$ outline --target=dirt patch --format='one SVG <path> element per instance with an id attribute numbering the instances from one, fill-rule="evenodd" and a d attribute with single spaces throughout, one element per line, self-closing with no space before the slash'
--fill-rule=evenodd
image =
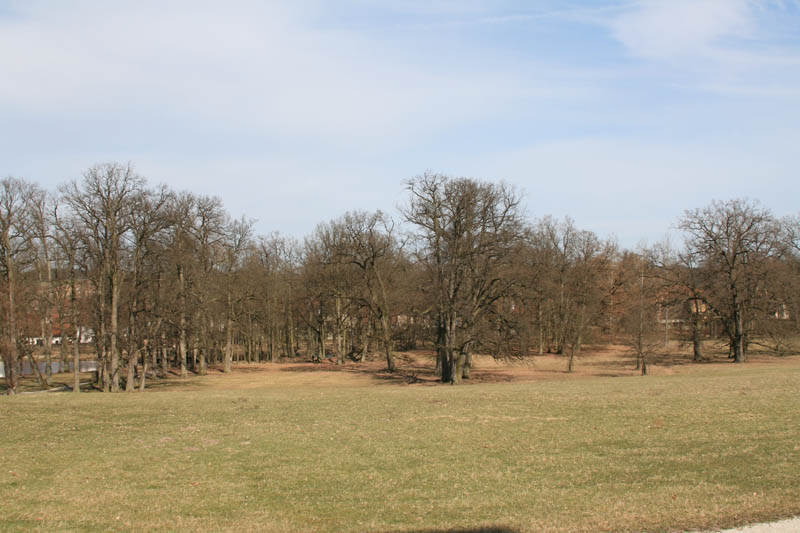
<path id="1" fill-rule="evenodd" d="M 349 361 L 338 366 L 333 360 L 314 362 L 297 358 L 268 363 L 234 364 L 232 373 L 223 373 L 221 367 L 211 366 L 207 376 L 171 377 L 166 380 L 151 381 L 152 390 L 168 390 L 178 388 L 189 390 L 214 389 L 225 390 L 301 386 L 336 387 L 362 387 L 386 385 L 435 386 L 441 382 L 434 374 L 435 356 L 431 350 L 411 352 L 399 352 L 395 354 L 398 371 L 391 373 L 386 370 L 386 361 L 377 356 L 359 363 Z M 496 358 L 486 355 L 474 355 L 471 377 L 463 383 L 520 383 L 542 381 L 583 379 L 597 377 L 619 377 L 640 375 L 634 356 L 627 347 L 615 345 L 588 346 L 576 359 L 573 373 L 567 372 L 568 356 L 553 354 L 536 355 L 523 358 Z M 713 353 L 699 363 L 693 362 L 689 353 L 674 350 L 648 356 L 648 374 L 653 375 L 671 375 L 707 371 L 709 367 L 732 368 L 733 364 L 723 352 Z M 800 365 L 800 356 L 778 357 L 754 353 L 746 364 L 749 368 L 767 365 Z"/>
<path id="2" fill-rule="evenodd" d="M 302 386 L 327 387 L 362 387 L 388 385 L 415 386 L 435 386 L 441 382 L 434 374 L 435 356 L 433 350 L 418 350 L 411 352 L 395 352 L 395 359 L 398 371 L 391 373 L 387 371 L 385 360 L 376 353 L 366 361 L 357 363 L 349 361 L 337 366 L 334 360 L 315 362 L 301 358 L 285 359 L 275 363 L 246 363 L 234 364 L 232 373 L 224 373 L 221 366 L 210 366 L 206 376 L 191 374 L 184 379 L 174 374 L 165 379 L 147 379 L 148 391 L 177 390 L 228 390 Z M 627 346 L 611 345 L 586 346 L 576 358 L 573 373 L 567 373 L 568 359 L 566 355 L 550 354 L 534 355 L 523 358 L 497 358 L 487 355 L 474 355 L 471 376 L 464 384 L 497 383 L 518 383 L 559 380 L 571 380 L 602 377 L 640 376 L 634 355 Z M 648 357 L 648 373 L 653 376 L 688 374 L 719 368 L 735 368 L 723 346 L 708 345 L 705 358 L 698 362 L 693 361 L 689 349 L 676 343 Z M 763 352 L 753 352 L 744 365 L 749 368 L 780 365 L 794 366 L 800 363 L 800 356 L 779 357 Z M 22 379 L 22 390 L 41 390 L 33 376 Z M 53 380 L 56 385 L 71 384 L 72 374 L 55 374 Z"/>

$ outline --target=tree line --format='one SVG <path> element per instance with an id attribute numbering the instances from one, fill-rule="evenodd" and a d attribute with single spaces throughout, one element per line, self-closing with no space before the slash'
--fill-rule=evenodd
<path id="1" fill-rule="evenodd" d="M 281 234 L 255 235 L 251 218 L 232 219 L 219 199 L 148 184 L 129 164 L 108 163 L 90 167 L 80 178 L 49 192 L 31 182 L 11 177 L 0 180 L 0 268 L 2 272 L 2 350 L 8 394 L 17 392 L 23 358 L 38 372 L 31 339 L 39 339 L 46 370 L 38 377 L 43 386 L 50 385 L 53 360 L 74 368 L 73 391 L 79 392 L 80 347 L 89 341 L 98 361 L 95 386 L 103 391 L 144 390 L 147 380 L 161 379 L 171 372 L 205 374 L 212 363 L 228 373 L 236 361 L 258 362 L 297 357 L 359 362 L 378 352 L 390 371 L 396 371 L 395 349 L 431 348 L 436 355 L 436 375 L 453 384 L 468 378 L 476 351 L 506 358 L 548 353 L 564 354 L 566 370 L 571 371 L 584 343 L 600 339 L 626 343 L 635 351 L 637 367 L 646 373 L 649 353 L 671 336 L 691 343 L 695 359 L 702 359 L 704 341 L 724 339 L 735 362 L 743 362 L 752 342 L 782 353 L 791 349 L 790 339 L 800 328 L 800 217 L 777 218 L 757 201 L 736 199 L 686 211 L 677 223 L 685 239 L 677 247 L 664 243 L 632 251 L 577 226 L 571 219 L 526 218 L 518 191 L 508 185 L 427 173 L 405 182 L 406 198 L 396 218 L 381 212 L 352 211 L 322 224 L 301 241 Z"/>

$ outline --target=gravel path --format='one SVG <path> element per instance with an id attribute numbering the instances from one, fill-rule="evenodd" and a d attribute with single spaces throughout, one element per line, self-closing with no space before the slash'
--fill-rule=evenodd
<path id="1" fill-rule="evenodd" d="M 800 533 L 800 517 L 769 523 L 756 524 L 739 528 L 722 530 L 718 533 Z"/>

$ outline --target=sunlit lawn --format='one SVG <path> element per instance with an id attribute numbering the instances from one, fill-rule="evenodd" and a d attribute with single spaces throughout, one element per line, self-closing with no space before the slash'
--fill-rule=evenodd
<path id="1" fill-rule="evenodd" d="M 359 386 L 282 385 L 278 379 L 259 387 L 260 374 L 250 373 L 251 389 L 172 390 L 142 394 L 47 394 L 0 399 L 0 503 L 0 530 L 221 530 L 382 531 L 499 528 L 503 531 L 659 531 L 717 527 L 800 514 L 800 366 L 729 366 L 685 375 L 606 378 L 531 383 L 442 386 L 373 385 Z"/>

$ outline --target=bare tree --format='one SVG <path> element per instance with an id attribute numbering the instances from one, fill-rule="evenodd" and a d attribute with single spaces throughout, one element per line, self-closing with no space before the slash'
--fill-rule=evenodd
<path id="1" fill-rule="evenodd" d="M 73 392 L 80 392 L 80 355 L 81 325 L 78 298 L 78 270 L 82 255 L 85 250 L 82 243 L 79 222 L 73 217 L 63 215 L 60 211 L 58 203 L 54 203 L 50 214 L 53 230 L 53 238 L 63 260 L 62 269 L 66 271 L 68 278 L 68 285 L 67 292 L 69 299 L 69 321 L 72 328 L 73 378 Z M 67 338 L 62 319 L 62 344 L 66 344 Z"/>
<path id="2" fill-rule="evenodd" d="M 652 265 L 652 275 L 656 279 L 663 296 L 663 300 L 668 304 L 678 308 L 684 320 L 688 321 L 690 329 L 690 340 L 692 344 L 693 356 L 693 362 L 700 362 L 703 357 L 703 342 L 704 330 L 707 320 L 707 306 L 704 302 L 704 292 L 700 283 L 704 277 L 701 269 L 702 265 L 697 253 L 687 250 L 676 252 L 667 241 L 653 247 L 648 253 L 648 258 Z"/>
<path id="3" fill-rule="evenodd" d="M 214 341 L 212 324 L 215 317 L 214 309 L 221 289 L 219 268 L 223 257 L 223 244 L 228 216 L 218 198 L 195 195 L 186 191 L 173 195 L 168 207 L 169 224 L 166 238 L 168 245 L 166 252 L 169 275 L 164 287 L 171 311 L 165 315 L 165 319 L 173 330 L 177 332 L 176 346 L 177 364 L 182 377 L 188 376 L 189 348 L 190 341 L 195 345 L 192 351 L 195 371 L 201 374 L 205 374 Z M 165 331 L 162 340 L 162 373 L 166 373 L 169 365 L 167 340 Z"/>
<path id="4" fill-rule="evenodd" d="M 225 226 L 224 235 L 221 241 L 222 253 L 222 258 L 221 266 L 224 278 L 225 292 L 225 330 L 226 334 L 224 356 L 224 372 L 231 372 L 231 367 L 233 355 L 233 330 L 239 301 L 235 274 L 243 259 L 244 255 L 251 243 L 253 222 L 243 217 L 241 219 L 228 222 Z"/>
<path id="5" fill-rule="evenodd" d="M 410 195 L 409 203 L 402 209 L 405 219 L 416 227 L 417 256 L 427 267 L 431 283 L 437 294 L 437 366 L 444 382 L 459 383 L 469 363 L 471 350 L 476 341 L 477 326 L 486 313 L 505 293 L 507 279 L 501 275 L 503 265 L 510 258 L 521 239 L 523 227 L 518 194 L 506 185 L 486 183 L 464 178 L 455 179 L 437 174 L 425 174 L 409 181 L 407 185 Z"/>
<path id="6" fill-rule="evenodd" d="M 636 368 L 645 376 L 648 372 L 648 358 L 662 343 L 658 326 L 658 317 L 659 309 L 663 309 L 665 298 L 664 285 L 661 278 L 657 275 L 657 265 L 652 258 L 652 251 L 643 249 L 636 252 L 624 252 L 618 266 L 621 282 L 620 291 L 623 295 L 624 314 L 621 319 L 621 325 L 626 337 L 626 342 L 634 351 L 636 358 Z"/>
<path id="7" fill-rule="evenodd" d="M 373 316 L 377 317 L 381 332 L 381 338 L 388 369 L 391 373 L 397 370 L 394 360 L 391 326 L 391 316 L 388 284 L 392 281 L 391 277 L 396 267 L 396 257 L 399 251 L 392 233 L 393 225 L 389 218 L 379 211 L 374 213 L 351 212 L 331 223 L 331 230 L 327 235 L 336 242 L 332 243 L 333 261 L 357 267 L 365 292 L 364 302 Z"/>
<path id="8" fill-rule="evenodd" d="M 192 265 L 198 262 L 192 258 L 196 255 L 196 243 L 193 239 L 193 233 L 195 220 L 194 216 L 198 199 L 190 193 L 184 192 L 173 196 L 168 208 L 170 218 L 168 244 L 169 257 L 174 268 L 177 294 L 175 300 L 176 307 L 175 312 L 170 318 L 175 318 L 174 324 L 178 331 L 178 354 L 181 377 L 187 377 L 187 342 L 189 322 L 189 286 L 191 282 L 187 279 Z M 166 374 L 169 365 L 168 359 L 165 355 L 162 360 L 162 373 Z M 205 365 L 201 364 L 201 374 L 205 374 Z"/>
<path id="9" fill-rule="evenodd" d="M 257 258 L 262 279 L 257 292 L 260 301 L 262 325 L 267 334 L 268 359 L 272 362 L 281 350 L 287 357 L 294 357 L 296 350 L 296 343 L 294 319 L 296 312 L 294 308 L 297 289 L 296 270 L 299 244 L 292 239 L 274 233 L 266 237 L 259 237 L 254 252 Z"/>
<path id="10" fill-rule="evenodd" d="M 85 238 L 92 263 L 93 279 L 97 294 L 97 310 L 99 359 L 103 368 L 103 389 L 118 392 L 120 388 L 120 337 L 119 318 L 121 291 L 124 277 L 123 258 L 125 253 L 123 236 L 130 230 L 130 203 L 144 188 L 144 178 L 136 174 L 131 164 L 106 163 L 92 167 L 85 172 L 81 181 L 74 181 L 62 188 L 63 199 L 81 223 L 81 231 Z"/>
<path id="11" fill-rule="evenodd" d="M 724 202 L 714 202 L 708 207 L 686 211 L 678 226 L 686 233 L 686 253 L 697 258 L 700 267 L 698 271 L 703 302 L 719 317 L 729 337 L 735 362 L 739 363 L 745 361 L 746 341 L 751 332 L 752 325 L 750 313 L 755 310 L 759 289 L 763 286 L 765 269 L 770 259 L 779 257 L 782 251 L 778 237 L 778 227 L 771 212 L 756 202 L 742 199 L 736 199 Z"/>
<path id="12" fill-rule="evenodd" d="M 50 199 L 45 191 L 35 187 L 31 194 L 30 203 L 32 222 L 32 236 L 36 251 L 36 267 L 39 282 L 38 301 L 40 316 L 41 334 L 45 358 L 45 379 L 48 386 L 52 384 L 52 360 L 54 292 L 53 281 L 50 221 L 48 216 Z"/>
<path id="13" fill-rule="evenodd" d="M 287 241 L 278 234 L 274 233 L 267 237 L 262 236 L 258 238 L 253 250 L 257 265 L 257 270 L 260 281 L 256 285 L 256 313 L 261 322 L 261 336 L 259 340 L 259 349 L 262 350 L 264 341 L 263 336 L 266 335 L 266 351 L 268 361 L 273 362 L 280 351 L 281 339 L 291 337 L 286 331 L 288 324 L 287 302 L 290 298 L 289 288 L 285 278 Z M 289 349 L 287 345 L 284 349 L 289 356 Z"/>
<path id="14" fill-rule="evenodd" d="M 540 311 L 544 310 L 538 320 L 542 330 L 547 323 L 549 351 L 568 355 L 567 372 L 573 372 L 576 357 L 580 352 L 588 331 L 605 310 L 612 288 L 611 266 L 617 252 L 615 243 L 602 241 L 592 232 L 578 229 L 570 218 L 558 221 L 546 216 L 537 225 L 533 234 L 533 244 L 539 248 L 537 262 L 533 267 L 540 272 L 534 274 L 539 280 L 538 295 Z M 540 332 L 540 338 L 544 338 L 544 334 Z"/>
<path id="15" fill-rule="evenodd" d="M 34 224 L 31 206 L 38 189 L 32 184 L 18 178 L 8 177 L 0 180 L 0 264 L 5 281 L 5 293 L 6 314 L 5 333 L 3 337 L 2 348 L 8 394 L 13 395 L 18 391 L 19 377 L 19 354 L 17 334 L 17 295 L 20 260 L 30 252 Z"/>
<path id="16" fill-rule="evenodd" d="M 155 260 L 155 255 L 163 251 L 159 238 L 168 228 L 171 222 L 167 216 L 171 194 L 165 185 L 153 190 L 142 190 L 131 198 L 129 214 L 130 222 L 130 229 L 128 233 L 130 256 L 128 265 L 130 294 L 128 305 L 127 354 L 128 360 L 125 392 L 134 391 L 136 369 L 141 355 L 143 366 L 140 384 L 140 389 L 144 389 L 145 377 L 147 370 L 147 359 L 142 354 L 149 340 L 145 334 L 147 319 L 147 305 L 146 296 L 151 293 L 149 287 L 157 281 L 154 277 L 158 275 L 158 269 L 151 268 Z M 139 320 L 143 314 L 146 320 Z"/>

